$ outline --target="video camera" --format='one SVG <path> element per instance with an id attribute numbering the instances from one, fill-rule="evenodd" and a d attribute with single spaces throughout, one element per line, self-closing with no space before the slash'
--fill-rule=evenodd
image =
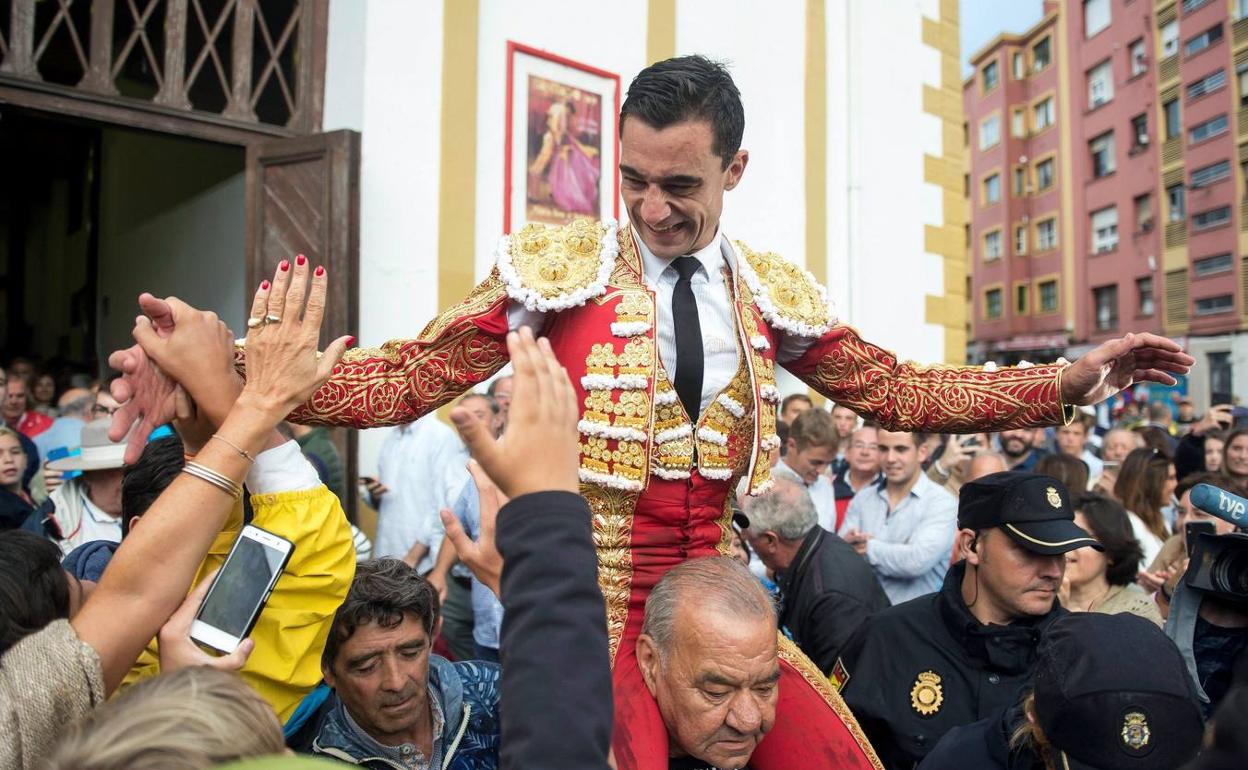
<path id="1" fill-rule="evenodd" d="M 1222 535 L 1207 533 L 1196 534 L 1196 543 L 1188 543 L 1191 556 L 1185 580 L 1187 586 L 1238 604 L 1248 605 L 1248 535 L 1241 531 Z M 1193 506 L 1211 515 L 1233 524 L 1241 530 L 1248 526 L 1248 499 L 1208 484 L 1198 484 L 1192 488 L 1190 498 Z"/>

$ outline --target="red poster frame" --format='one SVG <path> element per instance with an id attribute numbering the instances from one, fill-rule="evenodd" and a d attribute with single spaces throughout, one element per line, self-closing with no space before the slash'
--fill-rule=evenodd
<path id="1" fill-rule="evenodd" d="M 612 166 L 612 205 L 613 215 L 618 221 L 620 209 L 620 173 L 619 169 L 620 151 L 618 120 L 621 101 L 621 79 L 620 75 L 540 49 L 509 40 L 507 44 L 507 62 L 505 108 L 505 129 L 504 214 L 503 233 L 511 234 L 511 201 L 513 189 L 512 161 L 513 145 L 514 71 L 515 54 L 521 53 L 582 71 L 614 82 L 613 107 L 616 118 L 616 129 L 613 133 L 614 162 Z"/>

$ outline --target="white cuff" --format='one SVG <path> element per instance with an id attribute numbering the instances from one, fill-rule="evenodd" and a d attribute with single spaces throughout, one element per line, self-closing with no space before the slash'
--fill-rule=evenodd
<path id="1" fill-rule="evenodd" d="M 289 440 L 279 446 L 262 452 L 258 456 L 245 481 L 251 494 L 267 494 L 316 488 L 321 482 L 315 469 L 302 453 L 297 441 Z"/>

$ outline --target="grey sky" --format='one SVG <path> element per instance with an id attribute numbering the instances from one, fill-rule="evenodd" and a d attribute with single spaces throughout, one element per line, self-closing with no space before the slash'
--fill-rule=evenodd
<path id="1" fill-rule="evenodd" d="M 1037 22 L 1042 18 L 1043 0 L 960 0 L 960 30 L 963 77 L 969 76 L 972 72 L 967 62 L 968 57 L 990 41 L 1001 32 L 1021 33 Z"/>

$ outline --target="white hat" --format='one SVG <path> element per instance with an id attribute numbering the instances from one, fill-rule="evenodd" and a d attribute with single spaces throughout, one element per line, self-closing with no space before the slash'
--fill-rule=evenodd
<path id="1" fill-rule="evenodd" d="M 81 431 L 81 453 L 48 462 L 47 467 L 52 470 L 61 471 L 86 471 L 124 468 L 125 442 L 116 443 L 109 441 L 108 436 L 111 419 L 99 419 L 84 425 Z"/>

